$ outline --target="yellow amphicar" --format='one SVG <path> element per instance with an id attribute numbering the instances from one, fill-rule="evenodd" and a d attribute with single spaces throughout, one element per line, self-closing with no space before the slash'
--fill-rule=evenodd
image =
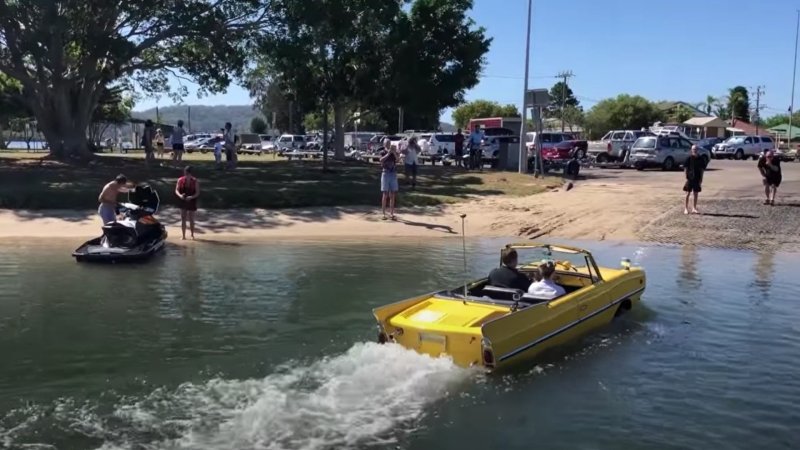
<path id="1" fill-rule="evenodd" d="M 456 288 L 423 295 L 374 309 L 373 313 L 378 323 L 380 343 L 392 342 L 424 354 L 451 357 L 456 364 L 463 367 L 480 366 L 493 370 L 530 360 L 545 350 L 565 343 L 609 322 L 615 317 L 629 310 L 638 303 L 646 285 L 646 277 L 642 268 L 633 268 L 628 259 L 623 259 L 620 268 L 599 267 L 590 252 L 574 247 L 527 243 L 506 245 L 502 253 L 520 254 L 519 261 L 531 261 L 517 266 L 519 273 L 533 279 L 541 279 L 541 262 L 547 261 L 553 271 L 547 278 L 562 288 L 560 296 L 547 298 L 518 289 L 490 285 L 488 276 Z"/>

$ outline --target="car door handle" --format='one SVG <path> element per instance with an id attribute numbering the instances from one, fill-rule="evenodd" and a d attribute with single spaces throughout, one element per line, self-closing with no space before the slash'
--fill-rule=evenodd
<path id="1" fill-rule="evenodd" d="M 585 304 L 581 304 L 579 308 L 580 311 L 584 311 L 586 310 L 588 306 Z"/>

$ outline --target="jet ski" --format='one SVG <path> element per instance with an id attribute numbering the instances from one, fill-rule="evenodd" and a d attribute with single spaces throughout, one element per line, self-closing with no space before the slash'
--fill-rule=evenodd
<path id="1" fill-rule="evenodd" d="M 102 236 L 86 242 L 72 253 L 77 262 L 104 262 L 109 263 L 142 261 L 147 259 L 163 249 L 167 236 L 167 232 L 165 228 L 154 216 L 158 209 L 160 201 L 157 191 L 147 184 L 139 184 L 128 193 L 128 202 L 120 203 L 117 209 L 117 214 L 123 216 L 119 220 L 102 225 Z"/>

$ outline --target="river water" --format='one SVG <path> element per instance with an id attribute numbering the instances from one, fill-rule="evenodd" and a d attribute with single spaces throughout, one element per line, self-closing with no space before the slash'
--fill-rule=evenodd
<path id="1" fill-rule="evenodd" d="M 149 265 L 104 267 L 75 264 L 68 255 L 72 245 L 1 246 L 0 256 L 0 448 L 57 449 L 309 449 L 368 448 L 415 449 L 699 449 L 800 449 L 800 322 L 798 260 L 797 255 L 591 243 L 599 262 L 615 266 L 626 255 L 649 271 L 643 307 L 598 333 L 512 374 L 487 376 L 397 348 L 377 345 L 371 308 L 415 294 L 461 283 L 463 267 L 460 240 L 420 241 L 411 239 L 387 243 L 341 242 L 290 242 L 251 244 L 198 243 L 185 247 L 173 246 Z M 469 241 L 469 272 L 476 277 L 497 264 L 500 240 Z"/>

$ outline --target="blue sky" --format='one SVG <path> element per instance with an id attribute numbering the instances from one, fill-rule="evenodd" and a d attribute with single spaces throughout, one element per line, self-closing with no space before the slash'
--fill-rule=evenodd
<path id="1" fill-rule="evenodd" d="M 692 103 L 704 101 L 707 95 L 722 96 L 735 84 L 751 88 L 751 101 L 755 105 L 754 87 L 764 86 L 762 117 L 786 112 L 790 104 L 797 11 L 800 7 L 800 0 L 674 0 L 667 2 L 623 0 L 533 0 L 529 88 L 549 88 L 558 80 L 554 77 L 559 71 L 570 70 L 576 75 L 570 80 L 570 86 L 583 106 L 588 109 L 600 100 L 622 93 L 637 94 L 653 100 L 682 100 Z M 467 100 L 486 99 L 521 106 L 523 89 L 527 0 L 476 0 L 470 16 L 494 38 L 480 84 L 468 92 Z M 245 89 L 232 86 L 226 94 L 197 99 L 192 88 L 184 102 L 190 104 L 246 104 L 251 102 Z M 154 101 L 139 101 L 135 109 L 140 110 L 155 106 Z M 442 120 L 451 121 L 451 110 L 442 113 Z M 800 89 L 794 98 L 800 106 Z"/>

